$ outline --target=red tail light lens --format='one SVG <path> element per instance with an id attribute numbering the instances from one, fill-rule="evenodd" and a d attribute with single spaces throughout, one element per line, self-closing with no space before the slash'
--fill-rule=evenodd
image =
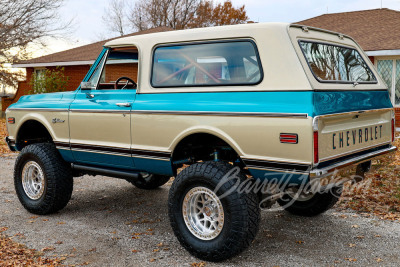
<path id="1" fill-rule="evenodd" d="M 15 124 L 15 118 L 13 117 L 9 117 L 8 119 L 8 123 L 11 124 Z"/>
<path id="2" fill-rule="evenodd" d="M 318 163 L 319 161 L 319 157 L 318 150 L 319 152 L 318 141 L 318 131 L 314 131 L 313 135 L 314 149 L 314 163 Z"/>
<path id="3" fill-rule="evenodd" d="M 394 142 L 395 136 L 395 120 L 393 117 L 391 122 L 392 132 L 392 142 Z"/>

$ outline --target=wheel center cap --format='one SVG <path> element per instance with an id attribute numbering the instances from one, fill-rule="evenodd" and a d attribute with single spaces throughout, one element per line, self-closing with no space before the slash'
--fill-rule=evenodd
<path id="1" fill-rule="evenodd" d="M 205 209 L 203 210 L 206 216 L 207 215 L 209 218 L 212 214 L 213 210 L 211 209 L 207 206 L 203 208 Z"/>

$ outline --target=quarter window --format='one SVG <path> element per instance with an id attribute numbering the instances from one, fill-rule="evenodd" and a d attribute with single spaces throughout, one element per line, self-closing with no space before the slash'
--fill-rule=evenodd
<path id="1" fill-rule="evenodd" d="M 351 48 L 328 44 L 318 43 L 314 42 L 300 41 L 299 43 L 310 68 L 316 78 L 322 82 L 337 82 L 352 83 L 356 82 L 361 83 L 376 83 L 376 79 L 369 67 L 357 50 Z"/>
<path id="2" fill-rule="evenodd" d="M 250 41 L 234 41 L 230 42 L 220 42 L 158 47 L 154 53 L 151 82 L 154 87 L 175 87 L 232 85 L 247 85 L 256 84 L 260 82 L 262 78 L 262 70 L 259 58 L 254 44 Z"/>

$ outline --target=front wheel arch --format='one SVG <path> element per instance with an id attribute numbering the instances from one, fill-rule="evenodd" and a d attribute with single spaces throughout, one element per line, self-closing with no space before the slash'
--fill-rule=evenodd
<path id="1" fill-rule="evenodd" d="M 16 148 L 20 151 L 25 147 L 31 144 L 38 143 L 52 143 L 54 139 L 53 138 L 49 131 L 44 124 L 36 120 L 31 119 L 26 121 L 22 124 L 18 130 L 16 137 Z"/>

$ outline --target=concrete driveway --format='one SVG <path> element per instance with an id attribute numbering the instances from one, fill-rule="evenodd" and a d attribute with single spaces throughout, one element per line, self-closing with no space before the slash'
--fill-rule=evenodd
<path id="1" fill-rule="evenodd" d="M 87 176 L 75 179 L 73 198 L 64 210 L 51 216 L 36 216 L 25 211 L 20 204 L 14 191 L 13 178 L 13 168 L 15 157 L 0 157 L 0 227 L 9 227 L 5 234 L 15 236 L 14 240 L 25 244 L 30 248 L 45 252 L 46 256 L 66 257 L 65 264 L 70 265 L 109 266 L 186 266 L 202 262 L 193 257 L 184 250 L 174 236 L 170 227 L 167 212 L 168 184 L 155 191 L 146 191 L 138 189 L 126 181 L 98 176 L 94 177 Z M 316 218 L 305 218 L 293 216 L 283 211 L 263 212 L 260 230 L 251 247 L 239 256 L 222 263 L 206 263 L 206 266 L 361 266 L 400 266 L 400 223 L 380 220 L 376 218 L 365 218 L 351 212 L 345 213 L 332 210 Z"/>

